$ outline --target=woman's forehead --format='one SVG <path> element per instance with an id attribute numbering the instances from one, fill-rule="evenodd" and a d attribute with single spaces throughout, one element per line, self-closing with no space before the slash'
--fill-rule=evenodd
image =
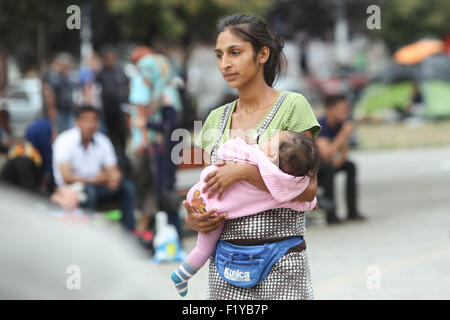
<path id="1" fill-rule="evenodd" d="M 245 41 L 240 38 L 232 33 L 229 29 L 226 29 L 220 33 L 217 38 L 216 42 L 216 46 L 215 50 L 221 50 L 223 51 L 228 50 L 233 47 L 240 47 L 251 46 L 251 42 Z"/>

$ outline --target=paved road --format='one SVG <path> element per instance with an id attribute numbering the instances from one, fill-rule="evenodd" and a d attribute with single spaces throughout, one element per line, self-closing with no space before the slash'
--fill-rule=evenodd
<path id="1" fill-rule="evenodd" d="M 351 223 L 328 227 L 323 222 L 323 212 L 316 212 L 309 217 L 306 238 L 315 295 L 315 299 L 450 299 L 450 147 L 435 149 L 426 149 L 374 152 L 352 152 L 351 156 L 357 164 L 359 169 L 360 202 L 362 211 L 368 218 L 367 222 Z M 157 265 L 145 258 L 136 258 L 135 264 L 148 265 L 148 277 L 141 280 L 149 290 L 149 298 L 168 299 L 179 299 L 169 279 L 170 274 L 179 264 L 173 263 Z M 189 284 L 188 299 L 204 299 L 206 293 L 207 267 L 204 267 Z M 196 236 L 189 236 L 184 241 L 185 250 L 189 251 L 195 244 Z M 339 176 L 337 180 L 338 197 L 343 200 L 343 176 Z M 345 216 L 345 211 L 341 200 L 338 213 L 341 217 Z M 193 176 L 180 178 L 196 179 L 194 172 Z M 19 196 L 11 201 L 21 201 Z"/>
<path id="2" fill-rule="evenodd" d="M 328 228 L 311 228 L 307 235 L 310 251 L 310 258 L 316 299 L 450 299 L 450 148 L 435 149 L 382 152 L 356 152 L 352 154 L 360 169 L 361 209 L 370 218 L 367 222 L 358 224 L 354 223 Z M 374 280 L 379 274 L 379 286 Z"/>

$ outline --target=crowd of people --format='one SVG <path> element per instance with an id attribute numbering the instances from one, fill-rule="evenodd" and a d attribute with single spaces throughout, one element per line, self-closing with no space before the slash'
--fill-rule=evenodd
<path id="1" fill-rule="evenodd" d="M 135 69 L 126 73 L 123 66 L 119 64 L 116 50 L 112 47 L 104 47 L 99 54 L 92 54 L 77 71 L 71 55 L 64 53 L 57 55 L 50 65 L 43 81 L 44 116 L 34 122 L 27 128 L 24 141 L 12 146 L 5 147 L 8 159 L 1 173 L 2 179 L 32 191 L 39 191 L 48 195 L 64 207 L 80 206 L 92 210 L 117 207 L 121 210 L 121 221 L 125 229 L 145 240 L 151 240 L 154 214 L 163 209 L 168 215 L 170 223 L 176 226 L 181 239 L 182 230 L 178 215 L 178 195 L 175 189 L 175 176 L 177 167 L 170 157 L 174 143 L 170 138 L 172 131 L 180 126 L 183 108 L 180 91 L 183 81 L 172 66 L 170 58 L 145 46 L 137 46 L 128 58 Z M 67 190 L 75 184 L 82 185 L 81 193 L 85 196 L 70 201 L 76 194 Z M 135 208 L 140 214 L 135 216 Z"/>

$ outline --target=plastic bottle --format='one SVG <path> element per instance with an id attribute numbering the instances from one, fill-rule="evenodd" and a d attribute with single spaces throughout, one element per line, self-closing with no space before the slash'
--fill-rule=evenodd
<path id="1" fill-rule="evenodd" d="M 182 261 L 186 258 L 186 254 L 182 250 L 180 240 L 177 233 L 176 229 L 172 224 L 168 224 L 168 220 L 167 213 L 163 211 L 158 211 L 155 217 L 156 227 L 156 233 L 153 244 L 154 246 L 155 254 L 153 257 L 153 261 L 157 263 L 165 262 Z"/>

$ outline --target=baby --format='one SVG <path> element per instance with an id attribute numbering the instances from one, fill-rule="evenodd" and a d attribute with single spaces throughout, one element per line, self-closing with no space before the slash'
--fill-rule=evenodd
<path id="1" fill-rule="evenodd" d="M 217 165 L 211 165 L 202 170 L 199 182 L 190 189 L 187 195 L 187 200 L 198 213 L 204 213 L 211 209 L 216 208 L 216 214 L 227 212 L 227 219 L 233 219 L 254 214 L 275 208 L 288 208 L 298 211 L 306 211 L 313 210 L 316 205 L 316 199 L 310 202 L 291 201 L 305 190 L 309 182 L 309 178 L 317 172 L 319 163 L 319 154 L 314 141 L 304 134 L 290 131 L 280 131 L 271 138 L 264 141 L 260 145 L 256 144 L 250 145 L 240 138 L 231 139 L 218 148 L 217 154 L 219 158 L 225 161 L 246 162 L 257 166 L 270 194 L 242 180 L 234 184 L 224 192 L 219 202 L 216 195 L 209 198 L 200 191 L 205 186 L 204 179 L 211 172 L 217 170 Z M 191 252 L 184 263 L 171 275 L 179 294 L 184 297 L 187 293 L 187 282 L 206 262 L 214 252 L 218 241 L 223 229 L 223 225 L 208 234 L 199 233 L 196 246 Z"/>

